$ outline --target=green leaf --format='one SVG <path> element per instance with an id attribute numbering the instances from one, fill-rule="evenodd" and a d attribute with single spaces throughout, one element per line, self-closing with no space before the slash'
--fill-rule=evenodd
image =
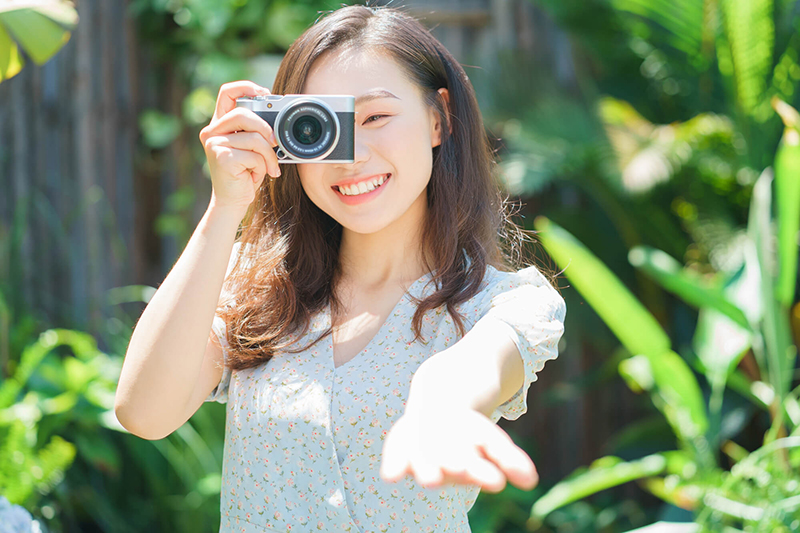
<path id="1" fill-rule="evenodd" d="M 567 231 L 555 223 L 544 217 L 537 217 L 534 222 L 535 229 L 540 232 L 539 236 L 547 251 L 564 271 L 564 274 L 625 346 L 631 354 L 647 354 L 654 356 L 669 350 L 671 345 L 669 338 L 656 320 L 618 278 L 588 249 Z"/>
<path id="2" fill-rule="evenodd" d="M 793 303 L 796 285 L 798 254 L 798 232 L 800 232 L 800 117 L 795 109 L 775 97 L 771 103 L 783 120 L 785 127 L 774 162 L 775 173 L 776 207 L 778 222 L 778 242 L 779 264 L 777 284 L 775 291 L 779 302 L 788 307 Z"/>
<path id="3" fill-rule="evenodd" d="M 14 403 L 19 393 L 48 353 L 60 345 L 68 345 L 77 357 L 76 362 L 82 361 L 87 362 L 93 359 L 98 353 L 96 342 L 91 335 L 81 332 L 63 329 L 51 329 L 42 333 L 36 342 L 26 347 L 21 356 L 19 365 L 11 378 L 0 383 L 0 409 L 10 406 Z M 73 369 L 73 375 L 77 377 L 82 373 Z"/>
<path id="4" fill-rule="evenodd" d="M 667 466 L 667 459 L 663 454 L 658 453 L 634 461 L 626 462 L 617 457 L 611 456 L 604 457 L 594 462 L 588 469 L 575 472 L 565 480 L 556 484 L 533 505 L 531 512 L 531 518 L 538 523 L 547 515 L 556 509 L 606 489 L 634 480 L 663 473 Z"/>
<path id="5" fill-rule="evenodd" d="M 620 364 L 620 372 L 634 387 L 649 391 L 656 407 L 663 412 L 678 437 L 689 443 L 704 434 L 708 427 L 708 421 L 701 391 L 692 371 L 683 359 L 670 348 L 670 340 L 656 320 L 610 270 L 576 238 L 552 221 L 542 216 L 535 218 L 534 226 L 541 241 L 549 254 L 564 271 L 571 283 L 594 309 L 633 356 Z"/>
<path id="6" fill-rule="evenodd" d="M 704 18 L 704 0 L 612 0 L 612 6 L 616 9 L 640 16 L 654 25 L 666 31 L 668 36 L 667 41 L 673 47 L 689 55 L 695 55 L 700 53 Z"/>
<path id="7" fill-rule="evenodd" d="M 741 359 L 748 351 L 752 343 L 752 335 L 750 331 L 740 327 L 726 316 L 711 308 L 706 308 L 700 310 L 693 340 L 693 349 L 704 365 L 706 376 L 710 383 L 724 386 L 731 371 L 737 366 Z"/>
<path id="8" fill-rule="evenodd" d="M 773 0 L 721 0 L 721 4 L 726 35 L 729 42 L 738 103 L 741 109 L 747 114 L 753 116 L 763 97 L 767 78 L 772 70 L 774 38 L 773 7 Z"/>
<path id="9" fill-rule="evenodd" d="M 71 2 L 56 1 L 46 2 L 40 2 L 32 3 L 21 2 L 7 3 L 0 8 L 0 26 L 5 28 L 10 35 L 15 39 L 33 61 L 40 65 L 46 62 L 68 42 L 71 30 L 77 25 L 78 15 Z M 10 47 L 16 48 L 17 44 L 0 38 L 0 57 L 11 57 Z"/>
<path id="10" fill-rule="evenodd" d="M 166 148 L 180 133 L 182 125 L 179 118 L 153 109 L 148 109 L 140 114 L 139 119 L 139 125 L 143 135 L 145 143 L 150 147 L 156 149 Z"/>
<path id="11" fill-rule="evenodd" d="M 754 187 L 748 222 L 748 233 L 753 245 L 747 248 L 746 258 L 757 263 L 761 274 L 761 297 L 764 307 L 762 331 L 766 353 L 767 376 L 769 384 L 773 387 L 778 402 L 787 394 L 792 378 L 792 371 L 797 351 L 791 337 L 788 313 L 775 296 L 777 261 L 777 255 L 773 249 L 774 235 L 771 216 L 771 185 L 773 177 L 769 168 L 761 174 Z M 772 429 L 776 431 L 780 423 L 777 417 Z M 775 435 L 771 432 L 770 441 Z"/>
<path id="12" fill-rule="evenodd" d="M 668 291 L 678 296 L 686 302 L 698 308 L 710 307 L 727 316 L 743 328 L 749 329 L 749 323 L 741 309 L 727 299 L 718 285 L 707 281 L 694 271 L 686 269 L 676 260 L 664 252 L 647 246 L 636 246 L 629 251 L 628 258 L 630 263 L 646 273 Z"/>
<path id="13" fill-rule="evenodd" d="M 24 60 L 20 54 L 17 46 L 15 45 L 7 31 L 0 24 L 0 82 L 14 76 L 21 71 L 24 64 Z"/>
<path id="14" fill-rule="evenodd" d="M 698 533 L 701 531 L 700 526 L 694 523 L 672 522 L 659 521 L 646 526 L 625 532 L 628 533 L 663 533 L 667 532 L 672 533 Z"/>
<path id="15" fill-rule="evenodd" d="M 708 427 L 708 421 L 702 393 L 691 370 L 682 358 L 673 351 L 669 350 L 656 357 L 650 357 L 640 354 L 620 362 L 619 372 L 635 392 L 642 390 L 649 392 L 655 405 L 664 415 L 678 438 L 688 443 L 704 434 Z"/>

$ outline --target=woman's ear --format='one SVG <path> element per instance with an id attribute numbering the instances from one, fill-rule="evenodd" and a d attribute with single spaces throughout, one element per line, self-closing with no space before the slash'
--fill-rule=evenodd
<path id="1" fill-rule="evenodd" d="M 450 121 L 450 102 L 448 89 L 444 88 L 439 88 L 438 92 L 444 100 L 447 121 L 449 133 L 452 134 L 452 125 Z M 432 138 L 432 147 L 440 146 L 441 142 L 441 125 L 438 116 L 434 116 L 433 129 L 431 136 Z"/>

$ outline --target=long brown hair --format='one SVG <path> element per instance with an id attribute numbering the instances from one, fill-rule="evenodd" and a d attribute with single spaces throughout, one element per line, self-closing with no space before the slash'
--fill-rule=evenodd
<path id="1" fill-rule="evenodd" d="M 275 94 L 301 94 L 311 65 L 324 53 L 339 49 L 380 49 L 396 62 L 421 89 L 427 104 L 438 113 L 442 125 L 452 125 L 452 134 L 443 126 L 441 144 L 433 148 L 433 169 L 427 189 L 428 210 L 421 236 L 422 256 L 437 290 L 419 302 L 412 321 L 416 341 L 421 338 L 421 325 L 425 312 L 445 305 L 462 336 L 466 333 L 463 321 L 455 306 L 478 294 L 488 264 L 506 272 L 521 267 L 521 245 L 526 232 L 512 222 L 510 206 L 492 173 L 493 156 L 473 88 L 465 71 L 444 47 L 418 20 L 395 8 L 352 5 L 325 14 L 291 45 L 280 65 L 271 92 Z M 241 253 L 223 287 L 232 299 L 222 299 L 216 313 L 227 323 L 227 341 L 231 348 L 228 366 L 239 371 L 266 362 L 280 349 L 295 353 L 309 346 L 288 350 L 293 334 L 304 335 L 313 316 L 329 304 L 334 311 L 341 308 L 334 289 L 340 276 L 339 251 L 343 227 L 311 202 L 302 187 L 295 165 L 284 165 L 281 178 L 265 180 L 242 223 Z M 446 87 L 450 94 L 449 110 L 437 90 Z M 311 345 L 331 333 L 330 326 Z"/>

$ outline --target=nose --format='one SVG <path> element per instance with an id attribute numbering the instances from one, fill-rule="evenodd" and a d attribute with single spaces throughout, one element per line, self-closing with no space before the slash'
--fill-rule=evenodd
<path id="1" fill-rule="evenodd" d="M 370 151 L 369 139 L 365 132 L 359 132 L 359 128 L 356 128 L 355 133 L 355 137 L 354 158 L 356 162 L 366 161 L 369 159 L 371 150 Z"/>
<path id="2" fill-rule="evenodd" d="M 360 134 L 357 122 L 355 126 L 353 155 L 354 163 L 344 163 L 340 165 L 346 169 L 350 167 L 362 165 L 369 160 L 371 152 L 367 135 L 363 134 Z"/>

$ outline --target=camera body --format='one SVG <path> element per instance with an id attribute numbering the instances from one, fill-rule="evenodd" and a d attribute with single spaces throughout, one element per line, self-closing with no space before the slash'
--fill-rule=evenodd
<path id="1" fill-rule="evenodd" d="M 346 95 L 324 95 L 290 94 L 288 95 L 268 95 L 237 98 L 236 107 L 246 107 L 270 124 L 274 132 L 278 146 L 274 147 L 279 163 L 354 163 L 355 126 L 354 96 Z"/>

